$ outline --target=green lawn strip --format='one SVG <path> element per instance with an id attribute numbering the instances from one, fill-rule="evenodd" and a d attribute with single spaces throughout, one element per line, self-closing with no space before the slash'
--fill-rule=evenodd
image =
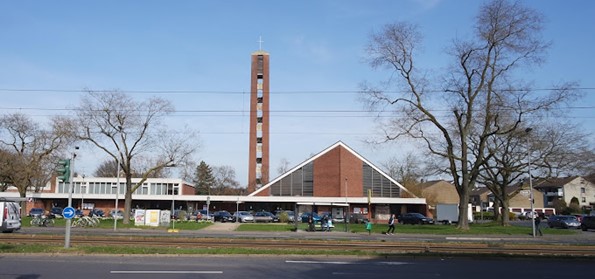
<path id="1" fill-rule="evenodd" d="M 447 235 L 527 235 L 532 233 L 531 227 L 509 226 L 502 226 L 494 222 L 489 223 L 475 224 L 469 224 L 470 229 L 466 231 L 457 229 L 455 225 L 407 225 L 397 224 L 395 233 L 412 234 Z M 253 223 L 251 224 L 241 224 L 235 231 L 286 232 L 292 232 L 296 226 L 292 223 Z M 179 230 L 200 230 L 213 224 L 209 222 L 176 221 L 174 227 Z M 171 224 L 167 227 L 135 226 L 133 220 L 128 224 L 123 224 L 122 220 L 117 220 L 117 228 L 122 229 L 164 230 L 172 228 Z M 544 235 L 570 235 L 578 233 L 578 230 L 566 229 L 552 229 L 542 226 L 542 231 Z M 347 231 L 354 233 L 368 233 L 364 224 L 347 224 Z M 380 234 L 385 232 L 388 226 L 382 223 L 372 225 L 372 234 Z M 106 229 L 113 228 L 114 224 L 113 219 L 102 219 L 98 227 Z M 345 224 L 341 223 L 335 223 L 332 231 L 345 232 Z M 56 218 L 54 226 L 65 226 L 66 220 L 62 218 Z M 22 220 L 23 227 L 30 227 L 30 217 L 24 217 Z M 298 230 L 307 230 L 308 225 L 303 223 L 298 223 Z M 91 228 L 82 228 L 85 229 L 93 229 Z"/>
<path id="2" fill-rule="evenodd" d="M 210 222 L 180 221 L 179 221 L 176 221 L 174 225 L 175 229 L 186 230 L 197 230 L 202 229 L 213 224 Z M 172 228 L 171 222 L 168 227 L 139 226 L 135 226 L 134 221 L 130 221 L 129 224 L 124 224 L 122 220 L 117 220 L 116 227 L 119 229 L 130 229 L 134 228 L 138 229 L 155 230 L 164 230 Z M 98 228 L 109 229 L 114 227 L 114 220 L 106 218 L 105 219 L 101 219 L 99 225 L 94 228 Z M 54 220 L 55 222 L 54 227 L 64 227 L 66 223 L 66 219 L 62 218 L 55 218 Z M 22 227 L 31 227 L 30 222 L 32 217 L 22 217 Z M 82 229 L 94 229 L 89 227 L 86 227 Z"/>

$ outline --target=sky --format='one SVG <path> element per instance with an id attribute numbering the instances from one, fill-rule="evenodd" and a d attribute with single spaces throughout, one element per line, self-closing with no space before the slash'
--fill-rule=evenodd
<path id="1" fill-rule="evenodd" d="M 108 1 L 0 1 L 0 114 L 22 112 L 41 122 L 46 121 L 50 115 L 71 113 L 68 109 L 78 104 L 85 88 L 93 90 L 120 90 L 140 101 L 155 96 L 170 100 L 178 111 L 165 119 L 170 127 L 189 127 L 199 132 L 201 147 L 194 157 L 212 166 L 230 166 L 236 170 L 236 178 L 242 186 L 247 184 L 250 74 L 250 55 L 261 48 L 270 54 L 270 172 L 273 179 L 282 160 L 287 160 L 291 168 L 340 140 L 377 166 L 392 157 L 398 158 L 415 148 L 415 142 L 405 140 L 381 145 L 366 144 L 377 132 L 373 119 L 357 99 L 362 81 L 377 82 L 390 78 L 390 72 L 373 70 L 365 61 L 365 47 L 372 32 L 398 20 L 418 24 L 424 37 L 421 55 L 417 59 L 420 66 L 431 71 L 442 71 L 451 60 L 446 51 L 454 39 L 471 37 L 474 18 L 482 1 L 470 0 L 389 0 L 363 1 L 344 0 L 262 1 Z M 567 118 L 591 132 L 595 132 L 595 87 L 594 74 L 595 56 L 591 54 L 595 39 L 595 1 L 585 0 L 568 1 L 534 0 L 521 2 L 544 14 L 546 19 L 543 38 L 552 42 L 545 64 L 522 73 L 536 88 L 547 88 L 564 81 L 577 81 L 583 89 L 585 97 L 572 105 Z M 108 156 L 90 146 L 82 146 L 77 157 L 77 172 L 90 175 Z"/>

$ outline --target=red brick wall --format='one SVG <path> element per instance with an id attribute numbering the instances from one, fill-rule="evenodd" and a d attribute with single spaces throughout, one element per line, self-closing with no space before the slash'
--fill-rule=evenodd
<path id="1" fill-rule="evenodd" d="M 363 172 L 362 167 L 362 161 L 342 147 L 336 147 L 314 161 L 314 196 L 319 197 L 334 197 L 341 196 L 362 197 L 362 176 Z"/>
<path id="2" fill-rule="evenodd" d="M 362 194 L 363 190 L 362 180 L 363 174 L 362 161 L 347 150 L 341 147 L 341 175 L 343 178 L 342 184 L 343 182 L 345 185 L 345 178 L 347 178 L 346 185 L 348 186 L 342 185 L 341 189 L 342 197 L 344 192 L 344 188 L 347 188 L 347 197 L 360 197 L 365 196 Z"/>

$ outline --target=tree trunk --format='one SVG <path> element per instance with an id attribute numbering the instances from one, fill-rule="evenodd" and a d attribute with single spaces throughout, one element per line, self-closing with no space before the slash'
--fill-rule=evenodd
<path id="1" fill-rule="evenodd" d="M 129 224 L 130 219 L 130 215 L 132 198 L 132 178 L 131 176 L 128 172 L 126 175 L 126 186 L 125 199 L 125 203 L 123 215 L 123 224 Z"/>
<path id="2" fill-rule="evenodd" d="M 494 199 L 493 208 L 494 221 L 501 221 L 500 207 L 501 207 L 500 201 L 499 199 L 495 197 Z"/>
<path id="3" fill-rule="evenodd" d="M 21 216 L 27 216 L 27 209 L 26 207 L 27 201 L 23 201 L 19 203 L 21 208 Z M 26 198 L 26 191 L 23 192 L 19 191 L 19 194 L 21 198 Z"/>
<path id="4" fill-rule="evenodd" d="M 511 216 L 507 213 L 509 213 L 509 203 L 508 199 L 504 199 L 502 202 L 502 220 L 501 222 L 502 226 L 508 226 L 509 224 L 510 219 L 509 216 Z"/>
<path id="5" fill-rule="evenodd" d="M 457 228 L 464 230 L 469 230 L 469 225 L 467 215 L 468 217 L 468 211 L 469 191 L 467 185 L 468 184 L 462 184 L 461 187 L 459 195 L 460 196 L 459 203 L 459 209 L 458 224 Z"/>

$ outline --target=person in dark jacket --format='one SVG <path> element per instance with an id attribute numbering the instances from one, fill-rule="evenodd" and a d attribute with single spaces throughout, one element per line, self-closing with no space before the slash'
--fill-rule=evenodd
<path id="1" fill-rule="evenodd" d="M 388 235 L 393 235 L 395 230 L 395 216 L 396 215 L 392 214 L 391 215 L 388 222 L 388 229 L 386 233 Z"/>
<path id="2" fill-rule="evenodd" d="M 314 223 L 313 214 L 310 214 L 308 217 L 308 231 L 314 231 Z"/>
<path id="3" fill-rule="evenodd" d="M 534 216 L 534 221 L 537 234 L 538 232 L 539 234 L 539 236 L 543 236 L 540 226 L 541 220 L 541 216 L 537 215 L 538 216 Z M 534 213 L 533 215 L 535 215 Z"/>

